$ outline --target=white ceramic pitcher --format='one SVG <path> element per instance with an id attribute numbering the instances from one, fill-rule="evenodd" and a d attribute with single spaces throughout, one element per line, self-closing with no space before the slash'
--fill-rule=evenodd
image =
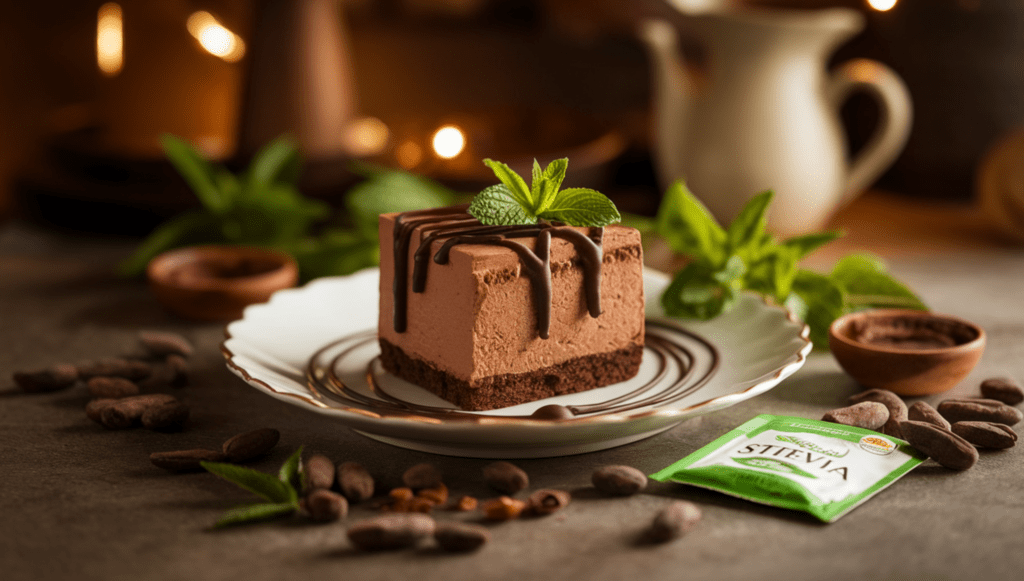
<path id="1" fill-rule="evenodd" d="M 820 228 L 833 212 L 866 188 L 893 162 L 907 140 L 912 116 L 911 102 L 904 84 L 895 73 L 881 63 L 864 59 L 848 61 L 829 74 L 825 64 L 835 48 L 863 28 L 864 16 L 853 10 L 730 10 L 687 15 L 681 12 L 675 25 L 663 20 L 644 22 L 641 35 L 650 50 L 654 79 L 655 159 L 663 186 L 682 178 L 720 221 L 731 221 L 750 197 L 769 188 L 776 192 L 768 218 L 770 228 L 779 235 L 799 234 Z M 877 99 L 881 113 L 878 129 L 856 157 L 850 161 L 838 109 L 853 90 L 863 90 Z M 697 36 L 704 44 L 708 65 L 702 75 L 681 61 L 676 24 Z"/>

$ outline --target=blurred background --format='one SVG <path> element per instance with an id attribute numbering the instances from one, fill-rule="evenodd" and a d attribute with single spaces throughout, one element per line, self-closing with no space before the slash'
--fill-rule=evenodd
<path id="1" fill-rule="evenodd" d="M 680 9 L 724 4 L 710 0 L 125 0 L 112 3 L 91 0 L 7 1 L 0 29 L 0 220 L 18 219 L 81 232 L 143 236 L 162 221 L 199 203 L 161 153 L 159 136 L 167 132 L 182 137 L 211 159 L 238 169 L 265 143 L 284 132 L 296 138 L 306 161 L 299 189 L 338 208 L 348 189 L 360 178 L 350 170 L 354 159 L 420 173 L 462 192 L 494 182 L 480 162 L 484 156 L 511 162 L 569 156 L 570 181 L 604 191 L 625 211 L 652 216 L 663 190 L 654 162 L 653 66 L 637 29 L 648 18 L 678 19 Z M 762 9 L 812 10 L 840 6 L 864 15 L 865 28 L 830 54 L 827 66 L 856 57 L 874 58 L 890 66 L 907 84 L 914 106 L 913 127 L 902 153 L 873 187 L 924 203 L 975 205 L 977 172 L 991 150 L 1024 123 L 1024 4 L 1018 0 L 739 0 L 723 3 Z M 849 149 L 862 148 L 879 120 L 879 109 L 870 98 L 854 95 L 840 110 Z M 707 56 L 684 40 L 682 50 L 697 62 Z"/>

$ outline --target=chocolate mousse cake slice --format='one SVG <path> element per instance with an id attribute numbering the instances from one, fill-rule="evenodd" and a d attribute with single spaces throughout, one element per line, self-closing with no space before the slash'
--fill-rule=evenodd
<path id="1" fill-rule="evenodd" d="M 380 216 L 381 263 L 379 336 L 382 362 L 387 371 L 418 385 L 465 410 L 489 410 L 604 386 L 630 379 L 638 372 L 644 344 L 644 297 L 640 233 L 635 229 L 619 226 L 592 228 L 543 223 L 529 226 L 484 226 L 461 206 Z"/>

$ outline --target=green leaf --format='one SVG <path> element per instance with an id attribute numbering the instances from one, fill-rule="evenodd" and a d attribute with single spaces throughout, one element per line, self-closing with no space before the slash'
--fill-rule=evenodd
<path id="1" fill-rule="evenodd" d="M 234 508 L 228 511 L 213 525 L 218 528 L 253 522 L 269 520 L 289 515 L 298 510 L 298 503 L 261 503 Z"/>
<path id="2" fill-rule="evenodd" d="M 797 251 L 797 260 L 802 259 L 824 245 L 844 236 L 845 232 L 837 230 L 824 232 L 808 234 L 789 238 L 780 243 L 781 246 Z"/>
<path id="3" fill-rule="evenodd" d="M 682 181 L 677 181 L 668 189 L 657 214 L 657 230 L 675 252 L 688 256 L 713 268 L 721 266 L 728 257 L 725 248 L 727 237 L 726 233 L 701 203 L 695 198 Z"/>
<path id="4" fill-rule="evenodd" d="M 755 196 L 748 201 L 730 225 L 727 232 L 730 246 L 733 252 L 746 247 L 760 242 L 765 231 L 766 225 L 765 213 L 774 194 L 770 191 L 766 191 Z"/>
<path id="5" fill-rule="evenodd" d="M 548 210 L 555 201 L 558 195 L 567 170 L 568 158 L 562 158 L 551 162 L 541 174 L 540 186 L 534 177 L 533 190 L 534 199 L 538 202 L 534 213 L 539 215 Z M 540 167 L 535 160 L 534 174 L 536 175 Z"/>
<path id="6" fill-rule="evenodd" d="M 723 268 L 713 273 L 712 278 L 721 284 L 728 285 L 738 289 L 743 277 L 748 270 L 743 260 L 737 255 L 732 255 L 727 261 Z"/>
<path id="7" fill-rule="evenodd" d="M 655 232 L 656 228 L 656 223 L 654 218 L 625 212 L 621 212 L 621 225 L 639 230 L 643 236 L 644 235 Z"/>
<path id="8" fill-rule="evenodd" d="M 119 265 L 118 271 L 124 276 L 137 276 L 144 273 L 150 260 L 160 253 L 189 243 L 202 242 L 214 242 L 220 239 L 216 219 L 204 210 L 194 210 L 171 219 L 157 228 L 146 238 L 129 258 Z"/>
<path id="9" fill-rule="evenodd" d="M 797 272 L 792 285 L 792 291 L 802 302 L 804 306 L 795 305 L 794 313 L 798 308 L 804 312 L 802 319 L 810 328 L 810 338 L 813 343 L 820 348 L 828 349 L 828 328 L 834 320 L 845 313 L 846 298 L 842 288 L 829 277 L 808 270 L 802 269 Z M 791 305 L 787 300 L 787 306 Z"/>
<path id="10" fill-rule="evenodd" d="M 621 217 L 613 202 L 600 192 L 585 188 L 571 188 L 558 192 L 550 207 L 539 217 L 560 221 L 576 226 L 602 227 L 620 221 Z"/>
<path id="11" fill-rule="evenodd" d="M 293 503 L 298 494 L 290 485 L 271 475 L 247 468 L 228 463 L 210 462 L 201 462 L 202 467 L 213 474 L 231 482 L 273 503 Z"/>
<path id="12" fill-rule="evenodd" d="M 503 163 L 488 159 L 486 159 L 482 162 L 491 169 L 502 183 L 508 188 L 509 194 L 527 213 L 534 214 L 538 201 L 533 199 L 531 191 L 527 186 L 524 180 L 515 172 Z"/>
<path id="13" fill-rule="evenodd" d="M 227 209 L 232 201 L 219 189 L 213 166 L 186 142 L 178 137 L 169 134 L 161 135 L 162 146 L 169 160 L 206 208 L 214 213 L 221 213 Z"/>
<path id="14" fill-rule="evenodd" d="M 668 316 L 692 318 L 707 320 L 720 314 L 735 302 L 737 295 L 732 285 L 724 284 L 715 278 L 716 273 L 703 263 L 691 263 L 678 272 L 661 297 L 662 304 Z"/>
<path id="15" fill-rule="evenodd" d="M 246 183 L 249 190 L 260 188 L 268 188 L 277 183 L 295 184 L 298 180 L 301 167 L 301 159 L 299 151 L 295 143 L 289 137 L 281 136 L 270 142 L 258 152 L 250 163 L 247 174 Z"/>
<path id="16" fill-rule="evenodd" d="M 502 183 L 485 189 L 475 196 L 466 211 L 485 225 L 520 225 L 537 223 L 536 216 L 529 214 L 527 209 L 517 201 L 508 187 Z"/>
<path id="17" fill-rule="evenodd" d="M 456 202 L 454 192 L 433 181 L 408 172 L 393 170 L 381 170 L 370 173 L 368 178 L 350 188 L 345 201 L 346 207 L 355 227 L 367 235 L 376 239 L 377 235 L 379 215 L 394 212 L 403 212 L 451 205 Z"/>
<path id="18" fill-rule="evenodd" d="M 293 492 L 296 492 L 303 489 L 302 483 L 301 466 L 301 455 L 303 449 L 301 445 L 283 464 L 280 469 L 278 477 L 280 481 L 288 485 Z"/>
<path id="19" fill-rule="evenodd" d="M 855 254 L 843 258 L 836 265 L 831 274 L 831 279 L 845 290 L 850 307 L 854 309 L 865 308 L 902 308 L 928 310 L 927 306 L 907 287 L 887 273 L 884 262 L 877 257 L 865 254 Z"/>

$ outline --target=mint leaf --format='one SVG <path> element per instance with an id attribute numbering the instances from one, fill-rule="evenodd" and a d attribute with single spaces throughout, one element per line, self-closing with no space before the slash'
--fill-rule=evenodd
<path id="1" fill-rule="evenodd" d="M 475 196 L 466 211 L 485 225 L 515 225 L 536 224 L 536 217 L 529 213 L 527 209 L 515 199 L 510 189 L 504 184 L 498 184 L 485 189 Z"/>
<path id="2" fill-rule="evenodd" d="M 502 183 L 507 187 L 508 193 L 523 209 L 525 213 L 535 215 L 537 200 L 533 199 L 531 191 L 527 186 L 524 180 L 515 172 L 503 163 L 488 159 L 486 159 L 482 162 L 491 169 Z"/>
<path id="3" fill-rule="evenodd" d="M 216 522 L 214 526 L 218 528 L 252 522 L 268 520 L 290 515 L 299 509 L 297 503 L 260 503 L 235 508 L 226 512 L 223 517 Z"/>
<path id="4" fill-rule="evenodd" d="M 538 185 L 537 173 L 540 168 L 539 164 L 534 159 L 534 180 L 532 184 L 534 199 L 538 202 L 535 213 L 539 215 L 548 210 L 556 199 L 567 171 L 568 159 L 564 158 L 550 162 L 546 169 L 540 175 L 540 180 Z"/>
<path id="5" fill-rule="evenodd" d="M 838 262 L 831 273 L 831 279 L 844 288 L 851 309 L 868 308 L 901 308 L 927 310 L 926 304 L 904 285 L 887 273 L 883 262 L 879 258 L 865 254 L 856 254 L 845 257 Z"/>
<path id="6" fill-rule="evenodd" d="M 748 246 L 761 240 L 766 228 L 765 214 L 774 193 L 770 191 L 765 191 L 749 200 L 729 226 L 727 231 L 730 248 L 734 251 Z"/>
<path id="7" fill-rule="evenodd" d="M 297 501 L 297 491 L 302 490 L 303 486 L 301 471 L 301 459 L 302 449 L 301 445 L 283 464 L 280 469 L 278 477 L 280 481 L 288 485 L 291 491 L 296 494 L 293 500 Z"/>
<path id="8" fill-rule="evenodd" d="M 733 285 L 716 280 L 716 272 L 703 263 L 691 263 L 678 272 L 661 297 L 661 302 L 668 316 L 694 318 L 705 320 L 710 319 L 720 314 L 734 303 L 737 297 Z"/>
<path id="9" fill-rule="evenodd" d="M 695 198 L 682 181 L 676 181 L 667 191 L 657 214 L 657 230 L 666 240 L 675 252 L 686 255 L 715 269 L 726 261 L 728 257 L 725 250 L 726 233 L 701 203 Z"/>
<path id="10" fill-rule="evenodd" d="M 258 471 L 228 463 L 210 462 L 201 462 L 202 467 L 213 474 L 231 482 L 273 503 L 294 503 L 298 493 L 288 483 L 282 482 L 279 478 Z"/>
<path id="11" fill-rule="evenodd" d="M 214 213 L 221 213 L 227 209 L 232 200 L 223 193 L 218 186 L 212 165 L 185 141 L 173 135 L 167 134 L 161 136 L 161 143 L 166 155 L 171 163 L 180 174 L 202 203 L 208 210 Z"/>
<path id="12" fill-rule="evenodd" d="M 845 314 L 845 295 L 842 288 L 833 281 L 830 277 L 807 270 L 800 269 L 797 273 L 792 284 L 792 291 L 804 305 L 786 304 L 795 308 L 793 312 L 802 311 L 801 319 L 810 327 L 810 339 L 816 346 L 827 349 L 828 341 L 828 330 L 832 322 L 837 318 Z"/>
<path id="13" fill-rule="evenodd" d="M 792 249 L 798 252 L 797 259 L 802 259 L 820 247 L 839 238 L 845 236 L 845 232 L 837 230 L 817 233 L 813 233 L 789 238 L 780 243 L 781 246 Z"/>
<path id="14" fill-rule="evenodd" d="M 247 171 L 246 184 L 248 189 L 267 188 L 278 182 L 290 183 L 297 183 L 301 164 L 301 158 L 297 147 L 291 139 L 282 136 L 275 139 L 260 150 L 254 157 Z"/>
<path id="15" fill-rule="evenodd" d="M 379 169 L 366 166 L 357 166 L 355 171 L 361 171 L 367 174 L 367 179 L 351 187 L 345 201 L 346 208 L 356 228 L 376 240 L 378 231 L 378 218 L 380 214 L 408 211 L 447 206 L 455 204 L 455 192 L 433 181 L 405 171 Z"/>
<path id="16" fill-rule="evenodd" d="M 583 188 L 570 188 L 557 193 L 549 208 L 540 215 L 544 219 L 561 221 L 576 226 L 602 227 L 620 221 L 621 217 L 613 202 L 603 194 L 594 190 Z"/>

